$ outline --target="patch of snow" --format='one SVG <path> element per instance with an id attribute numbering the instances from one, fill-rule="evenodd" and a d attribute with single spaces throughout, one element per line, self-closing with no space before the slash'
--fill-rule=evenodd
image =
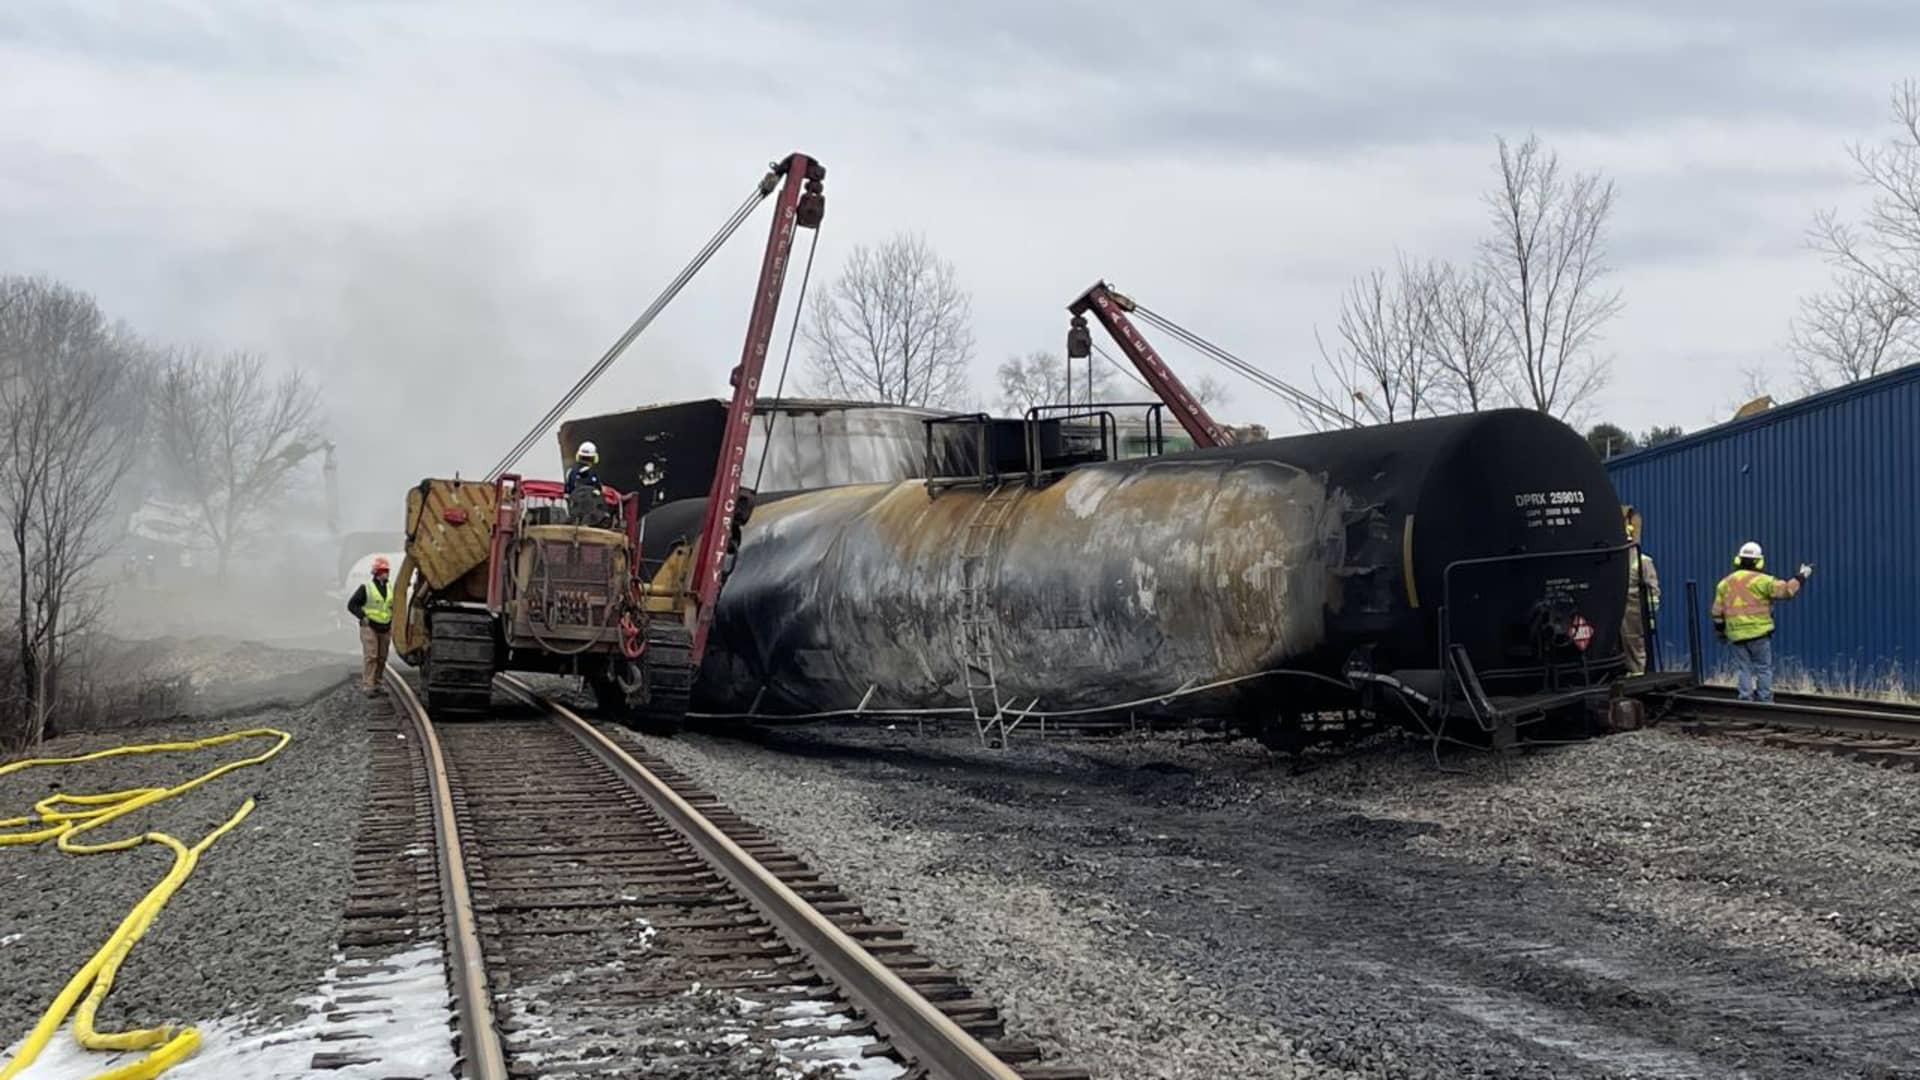
<path id="1" fill-rule="evenodd" d="M 776 1047 L 784 1063 L 796 1065 L 802 1070 L 790 1075 L 801 1076 L 808 1069 L 829 1066 L 837 1069 L 844 1080 L 895 1080 L 906 1075 L 906 1070 L 899 1063 L 883 1057 L 866 1057 L 863 1052 L 872 1040 L 863 1036 L 836 1036 L 825 1038 L 811 1038 L 776 1040 Z"/>
<path id="2" fill-rule="evenodd" d="M 343 1080 L 370 1080 L 399 1075 L 451 1075 L 456 1063 L 448 1033 L 452 1019 L 448 1008 L 444 960 L 437 946 L 419 946 L 377 962 L 400 970 L 380 973 L 380 980 L 359 980 L 330 968 L 316 994 L 298 999 L 308 1015 L 285 1029 L 260 1029 L 250 1017 L 226 1017 L 198 1026 L 203 1043 L 196 1054 L 162 1074 L 168 1080 L 223 1080 L 237 1076 L 256 1080 L 294 1080 L 315 1075 L 310 1062 L 316 1053 L 351 1053 L 375 1059 L 374 1064 L 346 1066 L 325 1074 Z M 82 1049 L 65 1026 L 29 1068 L 19 1074 L 19 1080 L 64 1080 L 89 1076 L 136 1061 L 142 1052 L 95 1052 Z M 341 1006 L 336 998 L 375 993 L 385 1000 Z M 326 1020 L 327 1013 L 344 1010 L 360 1014 L 341 1022 Z M 367 1037 L 332 1042 L 322 1036 L 345 1032 Z M 20 1048 L 17 1043 L 3 1055 L 9 1062 Z"/>
<path id="3" fill-rule="evenodd" d="M 800 1017 L 780 1021 L 777 1026 L 787 1028 L 817 1026 L 823 1026 L 830 1030 L 837 1031 L 852 1024 L 851 1019 L 840 1013 L 835 1013 L 827 1016 L 818 1018 Z"/>

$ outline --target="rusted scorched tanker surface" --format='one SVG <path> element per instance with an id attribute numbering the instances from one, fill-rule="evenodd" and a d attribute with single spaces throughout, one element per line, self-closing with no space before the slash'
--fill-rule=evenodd
<path id="1" fill-rule="evenodd" d="M 1265 672 L 1282 673 L 1175 700 L 1161 711 L 1195 713 L 1281 709 L 1340 700 L 1341 669 L 1357 655 L 1380 672 L 1438 667 L 1440 605 L 1451 606 L 1453 635 L 1486 673 L 1612 656 L 1626 592 L 1622 564 L 1603 550 L 1621 543 L 1618 506 L 1598 460 L 1572 429 L 1533 412 L 1507 410 L 1080 467 L 1038 488 L 1011 477 L 997 495 L 975 486 L 932 490 L 919 480 L 768 496 L 753 513 L 718 608 L 714 649 L 701 673 L 701 700 L 709 709 L 779 712 L 966 706 L 968 700 L 961 644 L 969 552 L 987 551 L 974 576 L 982 583 L 1001 700 L 1051 710 L 1099 707 Z M 1592 629 L 1583 650 L 1541 635 L 1544 620 L 1574 616 Z M 693 521 L 693 504 L 676 502 L 648 515 L 649 534 L 672 533 Z M 974 528 L 986 499 L 1013 501 L 990 541 Z M 1447 571 L 1458 560 L 1543 552 L 1566 556 Z"/>

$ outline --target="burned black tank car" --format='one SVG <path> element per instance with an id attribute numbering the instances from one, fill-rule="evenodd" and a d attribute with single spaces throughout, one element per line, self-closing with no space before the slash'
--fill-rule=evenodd
<path id="1" fill-rule="evenodd" d="M 983 708 L 1053 712 L 1114 708 L 1170 716 L 1230 716 L 1267 724 L 1319 710 L 1361 708 L 1392 722 L 1479 719 L 1486 730 L 1530 719 L 1602 686 L 1621 670 L 1618 634 L 1628 590 L 1620 507 L 1601 463 L 1579 433 L 1539 412 L 1508 409 L 1124 460 L 932 482 L 919 479 L 760 496 L 717 606 L 713 646 L 700 674 L 696 706 L 712 712 L 800 715 L 838 710 Z M 695 527 L 698 501 L 663 504 L 644 519 L 649 536 Z"/>

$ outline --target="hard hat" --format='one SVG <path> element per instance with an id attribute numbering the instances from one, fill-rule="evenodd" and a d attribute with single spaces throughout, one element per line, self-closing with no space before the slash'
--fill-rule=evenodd
<path id="1" fill-rule="evenodd" d="M 584 441 L 579 446 L 576 452 L 576 460 L 587 462 L 597 462 L 599 456 L 596 445 L 591 441 Z"/>
<path id="2" fill-rule="evenodd" d="M 1758 562 L 1763 560 L 1764 554 L 1761 545 L 1756 542 L 1748 541 L 1741 546 L 1736 557 L 1741 560 L 1753 560 Z"/>
<path id="3" fill-rule="evenodd" d="M 385 556 L 376 556 L 373 560 L 371 566 L 372 573 L 377 574 L 390 571 L 390 562 Z"/>

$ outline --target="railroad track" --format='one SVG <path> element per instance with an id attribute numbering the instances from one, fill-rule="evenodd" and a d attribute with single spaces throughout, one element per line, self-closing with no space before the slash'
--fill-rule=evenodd
<path id="1" fill-rule="evenodd" d="M 1776 694 L 1773 703 L 1740 701 L 1731 688 L 1703 686 L 1663 695 L 1683 730 L 1742 739 L 1771 745 L 1842 755 L 1878 764 L 1920 770 L 1920 706 L 1810 694 Z"/>
<path id="2" fill-rule="evenodd" d="M 570 1080 L 631 1075 L 771 1076 L 835 1064 L 860 1077 L 952 1077 L 967 1080 L 1085 1080 L 1081 1069 L 1042 1064 L 1037 1047 L 1007 1039 L 998 1011 L 920 955 L 899 927 L 876 924 L 830 882 L 662 762 L 613 738 L 509 676 L 495 686 L 523 708 L 476 723 L 432 725 L 404 678 L 389 675 L 392 724 L 410 737 L 390 740 L 374 763 L 381 821 L 356 852 L 356 903 L 343 944 L 364 950 L 376 976 L 381 952 L 443 935 L 463 1076 L 478 1080 L 564 1075 Z M 350 1049 L 327 1065 L 361 1064 Z M 391 793 L 402 776 L 406 795 Z"/>

